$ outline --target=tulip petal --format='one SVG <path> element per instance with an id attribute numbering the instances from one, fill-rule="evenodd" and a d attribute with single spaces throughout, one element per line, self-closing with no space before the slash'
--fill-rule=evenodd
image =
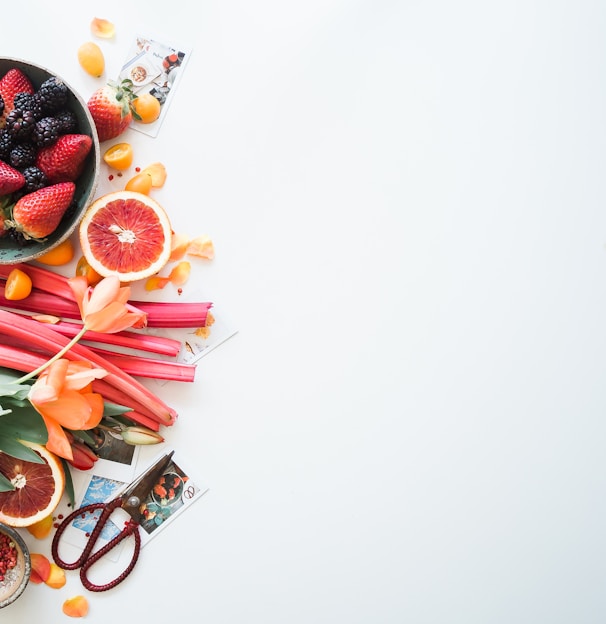
<path id="1" fill-rule="evenodd" d="M 87 302 L 85 298 L 85 317 L 101 310 L 117 299 L 120 289 L 120 282 L 118 276 L 110 276 L 102 279 L 93 289 Z"/>
<path id="2" fill-rule="evenodd" d="M 73 460 L 73 454 L 72 449 L 66 434 L 63 429 L 54 419 L 46 417 L 41 411 L 40 413 L 45 423 L 48 433 L 48 439 L 45 446 L 51 452 L 67 460 Z"/>

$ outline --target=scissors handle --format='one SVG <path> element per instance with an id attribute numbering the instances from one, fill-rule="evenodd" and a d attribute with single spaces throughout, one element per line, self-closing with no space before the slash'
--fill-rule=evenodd
<path id="1" fill-rule="evenodd" d="M 117 498 L 107 503 L 93 503 L 75 510 L 64 519 L 57 529 L 53 538 L 51 550 L 53 558 L 58 566 L 67 570 L 74 570 L 80 568 L 80 577 L 85 588 L 91 591 L 105 591 L 114 587 L 125 579 L 132 570 L 137 561 L 141 545 L 141 539 L 138 529 L 138 524 L 132 520 L 128 521 L 118 535 L 93 554 L 91 554 L 93 548 L 112 512 L 121 505 L 121 499 Z M 97 585 L 91 582 L 87 577 L 87 573 L 91 566 L 131 534 L 134 536 L 135 544 L 132 558 L 126 569 L 115 579 L 107 584 Z M 79 558 L 73 562 L 65 562 L 59 555 L 58 551 L 60 539 L 63 533 L 73 520 L 101 508 L 102 512 L 97 521 Z"/>

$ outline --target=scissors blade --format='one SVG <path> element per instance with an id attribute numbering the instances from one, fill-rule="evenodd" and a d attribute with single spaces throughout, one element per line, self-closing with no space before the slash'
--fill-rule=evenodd
<path id="1" fill-rule="evenodd" d="M 121 495 L 122 502 L 121 506 L 132 517 L 134 521 L 140 524 L 142 519 L 140 507 L 171 462 L 174 450 L 161 457 L 143 473 L 130 485 L 124 491 Z"/>

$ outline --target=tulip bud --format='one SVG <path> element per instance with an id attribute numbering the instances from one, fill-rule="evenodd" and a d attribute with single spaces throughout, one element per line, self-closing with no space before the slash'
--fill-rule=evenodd
<path id="1" fill-rule="evenodd" d="M 93 467 L 98 458 L 92 449 L 82 442 L 74 439 L 73 441 L 70 441 L 73 457 L 73 459 L 68 461 L 74 468 L 82 470 L 88 470 Z"/>
<path id="2" fill-rule="evenodd" d="M 142 426 L 129 426 L 131 427 L 126 427 L 121 430 L 121 435 L 125 443 L 132 445 L 148 445 L 161 443 L 165 440 L 160 434 Z"/>

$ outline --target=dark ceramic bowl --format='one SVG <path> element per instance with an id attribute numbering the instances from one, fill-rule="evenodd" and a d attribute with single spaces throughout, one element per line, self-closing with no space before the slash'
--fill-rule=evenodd
<path id="1" fill-rule="evenodd" d="M 36 259 L 58 245 L 66 239 L 74 232 L 87 208 L 92 201 L 97 188 L 100 166 L 100 148 L 95 125 L 85 102 L 82 98 L 71 86 L 61 79 L 68 87 L 68 99 L 67 106 L 76 116 L 78 123 L 78 133 L 89 135 L 93 139 L 93 144 L 82 173 L 76 183 L 76 189 L 74 199 L 76 203 L 76 208 L 67 212 L 57 229 L 43 242 L 36 242 L 25 245 L 20 245 L 9 236 L 0 237 L 0 264 L 13 264 Z M 41 66 L 17 58 L 0 57 L 0 78 L 13 68 L 18 68 L 26 74 L 36 90 L 49 78 L 53 76 L 60 78 L 57 74 Z"/>
<path id="2" fill-rule="evenodd" d="M 0 581 L 0 608 L 5 607 L 14 602 L 24 591 L 29 581 L 31 573 L 31 560 L 29 551 L 23 539 L 16 530 L 4 524 L 0 523 L 0 532 L 8 537 L 11 541 L 11 547 L 16 551 L 17 559 L 16 565 L 4 574 L 4 579 Z"/>

